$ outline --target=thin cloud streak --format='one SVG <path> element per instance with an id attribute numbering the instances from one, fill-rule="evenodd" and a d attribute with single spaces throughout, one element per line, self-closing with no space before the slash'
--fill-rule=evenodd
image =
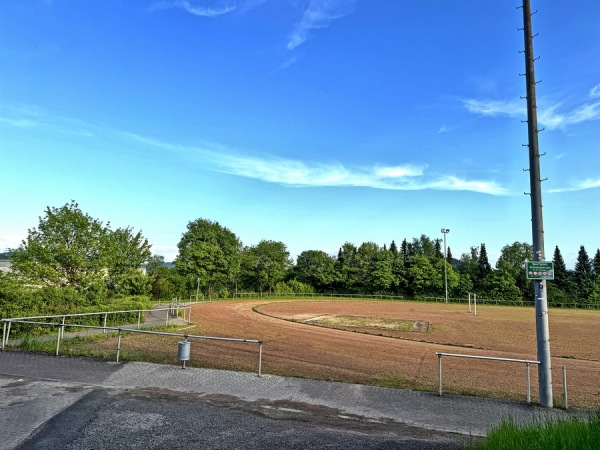
<path id="1" fill-rule="evenodd" d="M 224 148 L 218 148 L 214 145 L 208 145 L 204 148 L 172 144 L 132 133 L 120 132 L 122 137 L 144 144 L 183 154 L 186 158 L 202 162 L 205 168 L 218 172 L 296 188 L 319 187 L 363 187 L 386 190 L 401 190 L 410 191 L 431 189 L 438 190 L 468 191 L 492 195 L 508 195 L 508 191 L 496 181 L 464 180 L 454 176 L 445 176 L 433 178 L 426 175 L 426 164 L 418 165 L 411 164 L 392 166 L 380 166 L 348 168 L 341 164 L 306 163 L 302 161 L 273 157 L 242 156 L 234 154 Z"/>
<path id="2" fill-rule="evenodd" d="M 288 50 L 293 50 L 304 43 L 309 37 L 311 30 L 328 27 L 333 21 L 339 19 L 352 13 L 355 8 L 356 0 L 311 0 L 300 21 L 296 26 L 290 37 L 286 46 Z"/>
<path id="3" fill-rule="evenodd" d="M 538 121 L 541 125 L 550 130 L 559 129 L 563 130 L 568 127 L 574 125 L 584 122 L 600 119 L 600 102 L 596 102 L 589 104 L 585 104 L 567 113 L 561 113 L 557 112 L 561 105 L 557 104 L 544 108 L 538 109 Z M 513 118 L 522 117 L 526 117 L 526 107 L 523 102 L 519 103 L 515 101 L 489 101 L 483 100 L 469 99 L 463 101 L 464 106 L 470 113 L 477 114 L 489 117 L 509 117 Z"/>
<path id="4" fill-rule="evenodd" d="M 89 130 L 90 126 L 86 123 L 82 121 L 65 117 L 51 115 L 46 113 L 42 110 L 35 108 L 21 107 L 17 108 L 8 106 L 1 105 L 0 108 L 4 114 L 0 118 L 0 125 L 17 128 L 29 128 L 50 129 L 64 134 L 87 137 L 93 137 L 94 133 Z"/>
<path id="5" fill-rule="evenodd" d="M 588 179 L 577 182 L 568 187 L 562 188 L 551 189 L 547 192 L 552 193 L 559 193 L 568 192 L 581 191 L 591 189 L 600 188 L 600 178 L 596 179 Z"/>
<path id="6" fill-rule="evenodd" d="M 600 98 L 600 84 L 598 84 L 591 89 L 589 95 L 592 98 Z"/>
<path id="7" fill-rule="evenodd" d="M 507 190 L 495 181 L 464 180 L 454 176 L 443 176 L 433 177 L 426 174 L 427 164 L 408 164 L 389 166 L 375 165 L 371 167 L 361 167 L 349 168 L 341 164 L 306 163 L 302 161 L 273 157 L 242 156 L 237 154 L 229 148 L 215 143 L 207 143 L 200 146 L 189 146 L 170 143 L 147 136 L 125 131 L 100 127 L 74 119 L 52 116 L 41 111 L 24 109 L 25 114 L 17 114 L 17 117 L 0 116 L 0 124 L 16 127 L 46 127 L 62 133 L 66 132 L 86 137 L 96 136 L 89 129 L 101 134 L 108 133 L 129 141 L 175 153 L 193 162 L 201 163 L 212 171 L 250 178 L 291 187 L 364 187 L 388 190 L 456 190 L 477 192 L 493 195 L 508 195 Z"/>
<path id="8" fill-rule="evenodd" d="M 165 1 L 153 4 L 150 10 L 156 10 L 176 8 L 181 9 L 195 16 L 211 18 L 216 17 L 230 13 L 236 10 L 238 6 L 234 3 L 228 2 L 216 2 L 218 6 L 211 7 L 200 4 L 198 5 L 194 5 L 188 0 L 179 0 L 175 1 Z"/>

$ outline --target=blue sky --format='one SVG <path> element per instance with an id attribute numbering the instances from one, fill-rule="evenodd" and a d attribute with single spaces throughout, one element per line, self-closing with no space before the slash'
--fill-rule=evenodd
<path id="1" fill-rule="evenodd" d="M 17 246 L 47 206 L 61 206 L 74 198 L 85 212 L 115 227 L 128 226 L 142 230 L 156 252 L 171 260 L 188 222 L 201 217 L 219 222 L 237 234 L 246 246 L 267 238 L 284 242 L 293 256 L 312 248 L 334 254 L 344 242 L 389 244 L 421 235 L 441 238 L 440 228 L 449 228 L 448 243 L 455 257 L 484 242 L 493 263 L 506 243 L 531 240 L 528 164 L 525 112 L 524 58 L 519 1 L 441 0 L 88 0 L 1 0 L 0 9 L 0 249 Z M 599 246 L 600 178 L 600 2 L 593 0 L 533 2 L 536 64 L 540 136 L 543 189 L 546 257 L 550 260 L 556 244 L 571 267 L 581 244 L 592 255 Z"/>

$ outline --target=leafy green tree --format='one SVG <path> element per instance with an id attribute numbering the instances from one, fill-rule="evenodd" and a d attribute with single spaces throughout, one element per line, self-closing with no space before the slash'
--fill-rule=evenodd
<path id="1" fill-rule="evenodd" d="M 460 274 L 464 277 L 468 277 L 471 281 L 472 288 L 475 292 L 477 289 L 479 284 L 478 271 L 478 265 L 479 249 L 476 247 L 471 247 L 469 253 L 463 253 L 460 259 L 460 263 L 458 266 L 458 270 Z"/>
<path id="2" fill-rule="evenodd" d="M 150 259 L 151 255 L 150 246 L 147 240 L 142 236 L 141 231 L 135 233 L 131 227 L 120 228 L 108 233 L 107 257 L 113 262 L 108 267 L 109 276 L 128 274 L 132 271 L 138 271 Z"/>
<path id="3" fill-rule="evenodd" d="M 575 266 L 574 275 L 576 284 L 578 299 L 584 302 L 590 301 L 590 298 L 594 290 L 594 283 L 593 264 L 588 255 L 583 244 L 580 248 Z"/>
<path id="4" fill-rule="evenodd" d="M 469 294 L 474 293 L 473 282 L 472 277 L 468 274 L 454 271 L 457 275 L 457 282 L 455 286 L 451 290 L 449 289 L 450 294 L 449 295 L 454 298 L 467 298 Z"/>
<path id="5" fill-rule="evenodd" d="M 283 281 L 287 272 L 292 266 L 290 255 L 284 243 L 276 241 L 266 240 L 261 240 L 258 245 L 248 248 L 245 252 L 244 264 L 243 268 L 246 275 L 246 280 L 253 280 L 256 286 L 259 291 L 267 290 L 271 294 L 278 282 Z"/>
<path id="6" fill-rule="evenodd" d="M 411 254 L 423 256 L 433 259 L 437 258 L 436 257 L 436 245 L 434 241 L 424 234 L 423 234 L 418 238 L 414 238 L 410 246 Z"/>
<path id="7" fill-rule="evenodd" d="M 375 261 L 371 276 L 372 278 L 372 287 L 375 292 L 382 292 L 389 291 L 399 283 L 394 273 L 394 262 L 397 258 L 390 252 L 385 252 L 389 254 L 384 254 Z"/>
<path id="8" fill-rule="evenodd" d="M 449 263 L 443 258 L 440 258 L 432 263 L 436 271 L 435 279 L 432 283 L 432 295 L 439 296 L 445 296 L 445 292 L 444 265 L 446 265 L 446 275 L 449 295 L 454 291 L 455 291 L 459 284 L 459 274 L 454 269 L 453 265 Z"/>
<path id="9" fill-rule="evenodd" d="M 106 268 L 107 228 L 99 221 L 82 212 L 74 201 L 59 208 L 47 207 L 44 217 L 40 217 L 38 228 L 29 229 L 27 239 L 23 241 L 19 248 L 11 250 L 12 267 L 15 272 L 28 278 L 31 282 L 54 286 L 71 286 L 81 289 L 85 288 L 92 279 L 102 278 L 102 270 Z"/>
<path id="10" fill-rule="evenodd" d="M 284 282 L 278 282 L 275 287 L 274 292 L 276 294 L 309 294 L 314 292 L 313 287 L 309 285 L 294 279 Z"/>
<path id="11" fill-rule="evenodd" d="M 481 295 L 486 298 L 511 302 L 522 302 L 522 299 L 520 290 L 517 286 L 514 278 L 509 272 L 501 270 L 496 270 L 490 272 L 485 279 L 481 288 Z"/>
<path id="12" fill-rule="evenodd" d="M 522 299 L 533 298 L 532 283 L 527 280 L 525 270 L 525 262 L 533 259 L 533 247 L 528 243 L 516 241 L 512 244 L 503 247 L 499 258 L 496 264 L 497 269 L 506 273 L 513 277 L 515 284 L 520 290 Z"/>
<path id="13" fill-rule="evenodd" d="M 365 242 L 360 245 L 357 251 L 355 259 L 357 271 L 357 275 L 356 286 L 360 292 L 367 293 L 371 293 L 373 290 L 373 274 L 376 262 L 380 259 L 382 250 L 375 242 Z"/>
<path id="14" fill-rule="evenodd" d="M 117 279 L 121 282 L 126 281 L 127 277 L 133 277 L 130 284 L 133 290 L 142 290 L 143 281 L 137 272 L 150 255 L 150 246 L 140 233 L 134 233 L 131 228 L 119 229 L 112 231 L 109 224 L 105 225 L 100 221 L 82 212 L 77 203 L 73 201 L 59 208 L 47 207 L 44 217 L 40 217 L 38 228 L 28 229 L 28 236 L 17 249 L 12 250 L 11 257 L 14 271 L 28 280 L 31 284 L 72 288 L 88 297 L 106 296 L 106 286 L 113 286 Z"/>
<path id="15" fill-rule="evenodd" d="M 223 227 L 219 223 L 201 218 L 188 223 L 186 231 L 178 244 L 179 253 L 175 261 L 175 266 L 180 274 L 195 281 L 199 278 L 200 287 L 210 298 L 217 290 L 226 289 L 232 285 L 240 270 L 240 263 L 241 243 L 237 236 L 227 228 Z"/>
<path id="16" fill-rule="evenodd" d="M 165 264 L 164 257 L 159 255 L 153 255 L 147 266 L 147 272 L 151 282 L 151 295 L 156 300 L 164 300 L 169 301 L 175 298 L 185 299 L 188 295 L 189 290 L 186 282 L 186 278 L 179 273 L 174 267 L 169 267 Z"/>
<path id="17" fill-rule="evenodd" d="M 323 251 L 317 250 L 309 250 L 303 252 L 298 255 L 296 265 L 294 269 L 294 274 L 298 281 L 311 285 L 319 292 L 323 292 L 332 289 L 336 278 L 335 267 L 335 259 Z"/>
<path id="18" fill-rule="evenodd" d="M 356 292 L 356 288 L 358 284 L 359 270 L 357 259 L 357 247 L 351 243 L 347 242 L 343 244 L 338 253 L 338 257 L 335 263 L 335 267 L 337 275 L 336 278 L 337 279 L 336 283 L 337 291 L 351 293 Z"/>
<path id="19" fill-rule="evenodd" d="M 404 271 L 404 277 L 401 281 L 402 286 L 407 295 L 413 297 L 417 297 L 429 295 L 436 295 L 443 287 L 443 272 L 441 273 L 433 266 L 430 259 L 423 255 L 412 257 L 410 266 Z"/>

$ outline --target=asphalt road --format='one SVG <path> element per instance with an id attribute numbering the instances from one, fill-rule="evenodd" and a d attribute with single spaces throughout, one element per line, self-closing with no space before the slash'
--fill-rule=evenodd
<path id="1" fill-rule="evenodd" d="M 231 449 L 394 449 L 456 449 L 477 441 L 492 426 L 508 415 L 523 423 L 548 414 L 547 410 L 520 403 L 454 396 L 439 396 L 429 393 L 271 376 L 258 377 L 253 374 L 138 363 L 115 363 L 87 358 L 61 357 L 9 351 L 0 353 L 0 449 L 151 449 L 174 448 Z M 563 415 L 563 411 L 553 410 L 550 414 Z"/>

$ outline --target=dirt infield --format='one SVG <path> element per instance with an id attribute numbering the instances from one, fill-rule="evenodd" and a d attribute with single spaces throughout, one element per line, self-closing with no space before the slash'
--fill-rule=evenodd
<path id="1" fill-rule="evenodd" d="M 466 305 L 395 301 L 282 301 L 249 300 L 245 301 L 220 301 L 194 305 L 192 315 L 195 326 L 184 331 L 191 334 L 264 340 L 263 371 L 272 374 L 427 390 L 437 390 L 437 352 L 536 360 L 535 313 L 533 308 L 479 306 L 477 316 L 468 313 Z M 550 325 L 555 405 L 560 406 L 562 402 L 562 366 L 567 367 L 570 405 L 600 408 L 600 311 L 587 311 L 551 309 Z M 524 364 L 451 358 L 444 358 L 444 392 L 475 394 L 525 400 L 526 380 Z M 193 342 L 191 352 L 191 364 L 195 366 L 252 371 L 257 367 L 257 345 L 209 341 Z M 324 316 L 351 316 L 372 319 L 429 322 L 428 332 L 416 331 L 356 329 L 361 332 L 344 331 L 300 322 Z M 123 339 L 123 354 L 134 349 L 138 354 L 147 352 L 149 359 L 156 360 L 156 354 L 163 355 L 164 361 L 176 363 L 176 339 L 167 340 L 151 336 L 132 335 Z M 537 402 L 537 369 L 532 366 L 532 400 Z M 106 349 L 113 349 L 114 343 L 105 342 Z"/>

